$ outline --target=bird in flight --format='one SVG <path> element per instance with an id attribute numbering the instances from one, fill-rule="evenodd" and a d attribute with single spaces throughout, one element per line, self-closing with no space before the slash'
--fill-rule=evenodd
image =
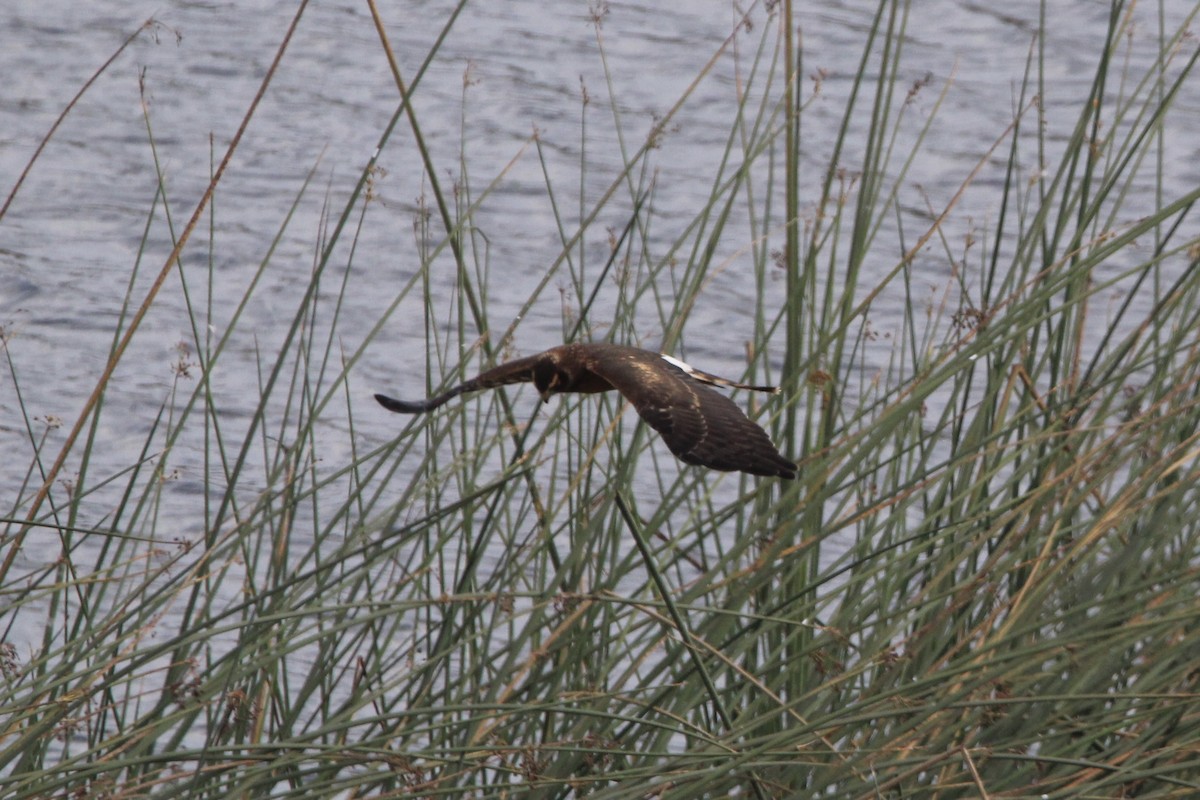
<path id="1" fill-rule="evenodd" d="M 518 383 L 532 382 L 544 402 L 555 393 L 596 393 L 615 389 L 634 406 L 641 418 L 660 433 L 671 452 L 685 463 L 725 471 L 740 471 L 756 475 L 795 479 L 797 466 L 780 454 L 763 429 L 748 418 L 731 399 L 709 387 L 715 386 L 777 393 L 779 388 L 738 383 L 705 373 L 669 356 L 637 348 L 607 343 L 579 343 L 562 345 L 531 356 L 503 363 L 437 396 L 419 401 L 402 401 L 377 393 L 374 398 L 385 408 L 393 412 L 413 414 L 431 411 L 461 394 Z"/>

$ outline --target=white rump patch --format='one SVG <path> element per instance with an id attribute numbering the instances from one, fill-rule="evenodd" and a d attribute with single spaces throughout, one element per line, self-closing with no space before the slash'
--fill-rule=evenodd
<path id="1" fill-rule="evenodd" d="M 660 354 L 664 360 L 689 374 L 693 374 L 697 371 L 688 364 L 669 355 L 665 354 Z"/>

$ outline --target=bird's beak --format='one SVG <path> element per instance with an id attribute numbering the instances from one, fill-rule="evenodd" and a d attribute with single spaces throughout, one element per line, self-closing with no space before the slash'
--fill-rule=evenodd
<path id="1" fill-rule="evenodd" d="M 543 404 L 547 403 L 550 397 L 551 393 L 550 389 L 548 387 L 547 389 L 539 393 Z"/>

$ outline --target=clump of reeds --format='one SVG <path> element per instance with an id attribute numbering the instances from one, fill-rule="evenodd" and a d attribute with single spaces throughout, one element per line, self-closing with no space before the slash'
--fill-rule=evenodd
<path id="1" fill-rule="evenodd" d="M 528 303 L 560 280 L 570 300 L 564 335 L 633 338 L 649 324 L 669 348 L 688 340 L 687 314 L 722 267 L 712 256 L 737 207 L 745 211 L 757 298 L 748 372 L 785 389 L 758 417 L 803 465 L 795 483 L 724 476 L 679 466 L 613 397 L 570 398 L 539 410 L 529 393 L 493 392 L 406 422 L 383 437 L 363 431 L 371 393 L 353 371 L 401 308 L 426 310 L 431 389 L 504 354 L 519 323 L 488 318 L 486 247 L 472 217 L 495 189 L 443 188 L 398 68 L 396 117 L 413 131 L 431 181 L 422 268 L 358 341 L 344 341 L 343 300 L 384 285 L 335 246 L 352 237 L 371 171 L 323 235 L 311 277 L 277 346 L 259 357 L 261 397 L 236 424 L 224 419 L 215 370 L 246 337 L 236 308 L 218 337 L 203 324 L 207 287 L 186 285 L 194 340 L 161 415 L 148 423 L 141 457 L 110 475 L 88 468 L 105 414 L 119 414 L 106 372 L 60 451 L 48 446 L 27 408 L 25 424 L 36 453 L 27 482 L 8 498 L 0 565 L 6 643 L 0 655 L 0 782 L 5 797 L 798 797 L 1187 797 L 1200 785 L 1197 512 L 1200 250 L 1188 216 L 1200 190 L 1141 206 L 1156 179 L 1157 137 L 1193 78 L 1194 43 L 1170 36 L 1153 73 L 1122 74 L 1120 13 L 1071 137 L 1054 152 L 1039 129 L 1037 58 L 1011 125 L 980 156 L 1003 166 L 998 215 L 964 263 L 947 233 L 957 196 L 914 234 L 898 208 L 911 153 L 894 153 L 905 17 L 883 2 L 845 110 L 846 130 L 866 130 L 869 145 L 855 181 L 838 175 L 836 156 L 807 213 L 797 178 L 804 111 L 790 2 L 762 35 L 745 103 L 732 109 L 726 164 L 714 165 L 711 201 L 661 257 L 652 239 L 652 157 L 669 117 L 575 223 L 560 217 L 563 250 Z M 907 298 L 904 318 L 882 338 L 871 312 L 893 297 Z M 113 338 L 112 369 L 142 318 L 133 313 Z M 610 240 L 608 262 L 585 267 L 588 236 Z M 452 296 L 430 273 L 447 251 L 456 271 Z M 916 269 L 933 258 L 946 266 L 935 295 Z M 203 216 L 201 203 L 163 269 L 165 276 Z M 10 382 L 21 390 L 19 340 L 7 346 Z M 171 470 L 191 458 L 197 483 L 182 491 Z M 593 232 L 598 219 L 623 207 L 624 228 Z M 203 497 L 183 534 L 174 508 Z M 52 542 L 56 558 L 32 558 L 30 542 Z M 965 174 L 961 194 L 984 192 Z M 11 642 L 43 625 L 41 639 Z"/>

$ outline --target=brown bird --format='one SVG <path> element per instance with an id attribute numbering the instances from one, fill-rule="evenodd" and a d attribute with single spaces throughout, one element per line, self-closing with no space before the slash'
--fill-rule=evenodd
<path id="1" fill-rule="evenodd" d="M 532 382 L 545 403 L 553 393 L 595 393 L 616 389 L 635 407 L 639 415 L 660 433 L 671 452 L 686 463 L 724 471 L 740 471 L 757 475 L 795 479 L 797 465 L 782 456 L 761 427 L 746 417 L 735 403 L 708 386 L 719 386 L 777 393 L 778 387 L 745 385 L 699 371 L 674 358 L 638 348 L 606 343 L 578 343 L 558 346 L 544 352 L 499 365 L 435 397 L 420 401 L 400 401 L 378 393 L 375 399 L 388 410 L 401 413 L 429 412 L 460 394 L 517 383 Z"/>

